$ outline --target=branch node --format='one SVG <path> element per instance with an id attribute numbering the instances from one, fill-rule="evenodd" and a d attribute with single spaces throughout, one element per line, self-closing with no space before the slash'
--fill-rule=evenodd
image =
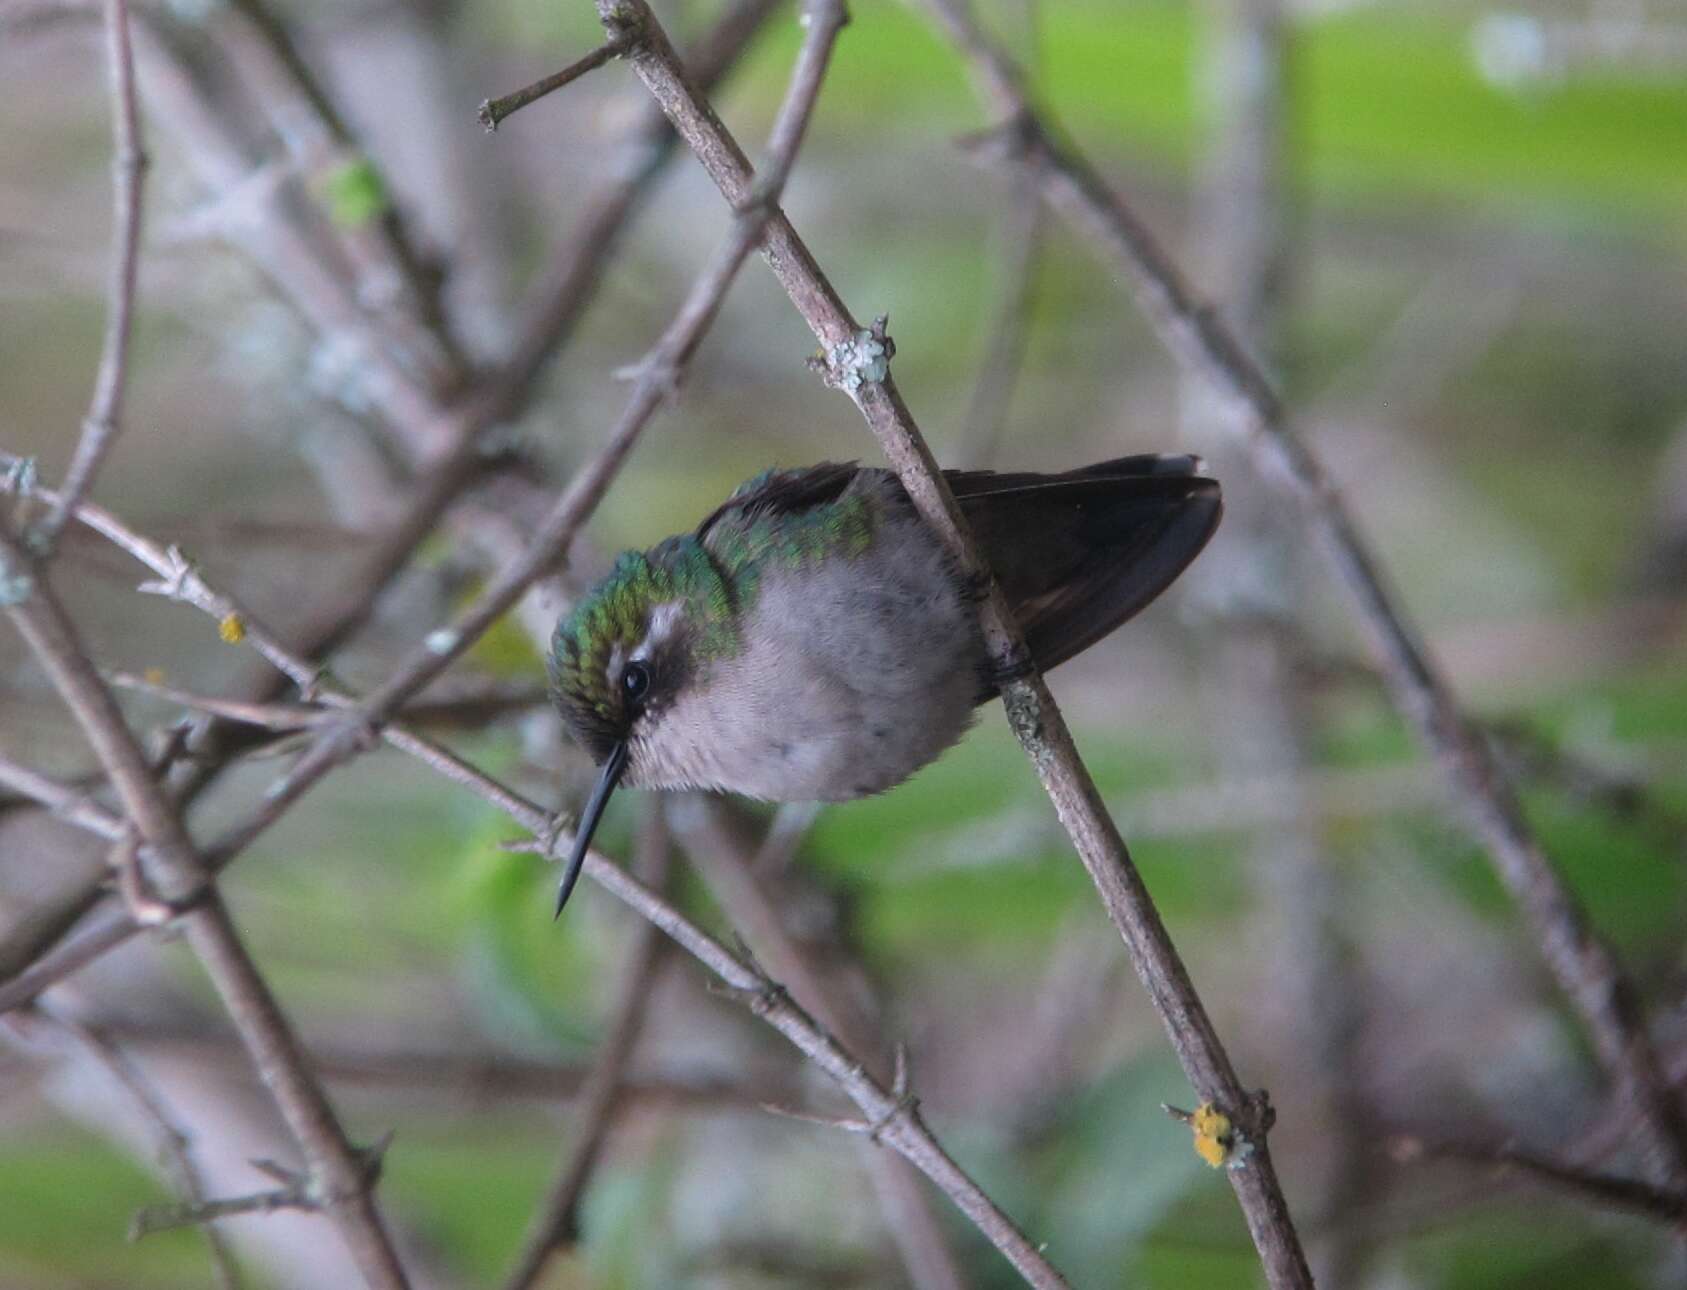
<path id="1" fill-rule="evenodd" d="M 679 389 L 681 374 L 680 366 L 657 351 L 653 351 L 636 362 L 616 368 L 611 374 L 616 381 L 650 385 L 664 403 L 676 398 Z"/>
<path id="2" fill-rule="evenodd" d="M 1039 164 L 1044 151 L 1044 137 L 1041 125 L 1031 113 L 1025 110 L 1018 110 L 1000 122 L 983 130 L 957 136 L 953 143 L 967 157 L 981 163 L 996 166 L 1008 165 L 1033 166 Z"/>
<path id="3" fill-rule="evenodd" d="M 830 346 L 824 355 L 817 355 L 807 360 L 807 367 L 819 374 L 825 385 L 855 396 L 864 383 L 882 383 L 888 375 L 890 360 L 895 356 L 895 344 L 887 333 L 888 315 L 880 315 L 871 327 L 857 330 L 853 337 Z"/>
<path id="4" fill-rule="evenodd" d="M 142 582 L 137 587 L 138 593 L 164 596 L 170 599 L 187 600 L 187 586 L 190 580 L 197 576 L 197 565 L 185 555 L 177 545 L 172 544 L 166 550 L 166 556 L 169 566 L 168 572 L 161 578 Z"/>
<path id="5" fill-rule="evenodd" d="M 1169 1116 L 1189 1126 L 1193 1136 L 1193 1148 L 1196 1154 L 1213 1169 L 1224 1167 L 1234 1170 L 1244 1168 L 1256 1149 L 1255 1142 L 1233 1118 L 1211 1102 L 1204 1102 L 1191 1112 L 1165 1104 L 1160 1108 Z M 1262 1101 L 1267 1122 L 1259 1131 L 1261 1135 L 1269 1125 L 1270 1112 L 1269 1102 L 1261 1092 L 1249 1095 L 1252 1114 L 1259 1115 Z"/>

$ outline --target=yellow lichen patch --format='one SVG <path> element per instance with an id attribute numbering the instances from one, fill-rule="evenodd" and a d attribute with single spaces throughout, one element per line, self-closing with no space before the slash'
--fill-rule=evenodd
<path id="1" fill-rule="evenodd" d="M 1209 1102 L 1197 1108 L 1190 1117 L 1189 1123 L 1192 1131 L 1196 1153 L 1213 1168 L 1219 1168 L 1227 1162 L 1233 1143 L 1233 1127 L 1229 1118 Z"/>
<path id="2" fill-rule="evenodd" d="M 238 613 L 230 613 L 222 618 L 219 622 L 218 628 L 220 639 L 229 644 L 240 644 L 246 637 L 246 627 L 242 618 Z"/>
<path id="3" fill-rule="evenodd" d="M 164 686 L 166 679 L 166 674 L 163 668 L 156 666 L 145 668 L 143 678 L 147 684 L 155 687 Z"/>

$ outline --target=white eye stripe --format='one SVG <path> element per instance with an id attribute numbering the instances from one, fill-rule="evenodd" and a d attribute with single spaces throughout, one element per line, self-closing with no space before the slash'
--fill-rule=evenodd
<path id="1" fill-rule="evenodd" d="M 646 634 L 630 656 L 630 661 L 647 661 L 659 647 L 674 635 L 683 615 L 683 603 L 675 599 L 658 605 L 652 609 Z"/>
<path id="2" fill-rule="evenodd" d="M 619 679 L 627 660 L 626 652 L 621 644 L 617 643 L 612 648 L 606 665 L 604 674 L 606 683 L 612 692 L 619 683 Z"/>

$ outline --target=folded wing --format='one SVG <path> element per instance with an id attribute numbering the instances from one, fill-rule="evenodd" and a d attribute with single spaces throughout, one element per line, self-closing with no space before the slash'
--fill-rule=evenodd
<path id="1" fill-rule="evenodd" d="M 1192 456 L 1148 455 L 1121 458 L 1058 475 L 945 472 L 1022 628 L 1038 668 L 1047 671 L 1110 633 L 1156 598 L 1202 550 L 1219 523 L 1223 503 L 1217 481 L 1200 474 L 1201 460 Z"/>

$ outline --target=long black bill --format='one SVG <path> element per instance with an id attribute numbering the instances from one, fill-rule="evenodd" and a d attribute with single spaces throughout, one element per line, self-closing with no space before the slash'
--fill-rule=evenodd
<path id="1" fill-rule="evenodd" d="M 603 765 L 591 795 L 578 822 L 574 844 L 560 885 L 554 917 L 559 917 L 579 878 L 587 852 L 605 808 L 626 767 L 629 747 L 624 741 L 615 744 Z"/>

